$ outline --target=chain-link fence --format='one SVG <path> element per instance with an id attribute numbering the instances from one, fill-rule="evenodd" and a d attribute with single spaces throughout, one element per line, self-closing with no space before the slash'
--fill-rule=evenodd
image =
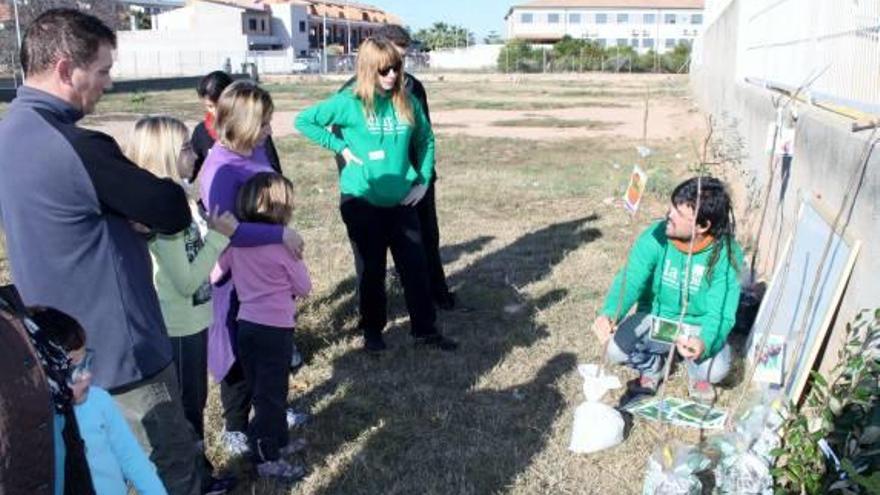
<path id="1" fill-rule="evenodd" d="M 517 73 L 564 73 L 598 71 L 613 72 L 647 72 L 684 73 L 688 72 L 690 59 L 690 45 L 685 43 L 674 46 L 665 47 L 665 51 L 661 53 L 652 50 L 640 53 L 630 46 L 615 46 L 606 48 L 596 45 L 588 45 L 571 49 L 555 46 L 530 45 L 518 42 L 507 43 L 498 56 L 497 68 L 502 72 Z"/>

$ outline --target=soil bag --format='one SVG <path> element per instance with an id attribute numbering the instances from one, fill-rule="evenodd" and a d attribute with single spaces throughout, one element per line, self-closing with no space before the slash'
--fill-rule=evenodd
<path id="1" fill-rule="evenodd" d="M 615 376 L 601 371 L 597 365 L 589 364 L 577 367 L 584 380 L 583 390 L 587 400 L 575 409 L 574 422 L 569 450 L 576 453 L 591 453 L 613 447 L 622 443 L 625 424 L 620 412 L 612 407 L 600 402 L 607 391 L 621 387 L 620 380 Z"/>

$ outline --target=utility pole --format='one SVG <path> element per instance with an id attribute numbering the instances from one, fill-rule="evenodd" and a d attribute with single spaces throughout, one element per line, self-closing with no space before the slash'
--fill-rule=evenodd
<path id="1" fill-rule="evenodd" d="M 322 37 L 322 57 L 323 73 L 327 74 L 328 70 L 327 53 L 327 22 L 326 9 L 323 14 Z"/>
<path id="2" fill-rule="evenodd" d="M 21 51 L 21 42 L 22 44 L 20 25 L 18 6 L 18 0 L 13 0 L 13 6 L 15 22 L 17 41 L 17 46 L 19 55 Z M 16 74 L 16 69 L 15 58 L 13 55 L 13 78 L 16 89 L 18 85 L 18 80 Z M 22 81 L 24 78 L 24 74 L 22 74 Z"/>

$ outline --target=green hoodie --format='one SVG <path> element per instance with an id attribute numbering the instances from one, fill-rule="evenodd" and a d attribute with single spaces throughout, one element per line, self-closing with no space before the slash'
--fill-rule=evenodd
<path id="1" fill-rule="evenodd" d="M 710 358 L 721 350 L 734 323 L 740 294 L 738 268 L 742 266 L 743 258 L 740 246 L 734 239 L 731 243 L 736 266 L 731 265 L 726 244 L 718 245 L 717 241 L 692 256 L 688 307 L 683 321 L 688 324 L 701 326 L 700 337 L 706 348 L 700 359 Z M 637 240 L 632 248 L 626 267 L 626 286 L 620 310 L 620 316 L 627 314 L 630 308 L 637 302 L 637 311 L 677 321 L 681 314 L 683 273 L 687 263 L 687 254 L 676 248 L 665 235 L 665 221 L 660 221 L 647 229 Z M 617 317 L 617 308 L 623 269 L 614 279 L 601 313 L 613 320 Z M 716 246 L 721 250 L 710 276 L 706 276 L 709 263 Z"/>
<path id="2" fill-rule="evenodd" d="M 430 184 L 434 167 L 434 136 L 421 104 L 409 94 L 414 116 L 413 125 L 399 118 L 389 97 L 376 94 L 374 114 L 367 118 L 362 101 L 349 89 L 345 89 L 326 100 L 304 110 L 296 118 L 295 127 L 310 140 L 338 154 L 347 148 L 362 161 L 363 165 L 352 163 L 345 166 L 340 175 L 340 190 L 342 194 L 362 198 L 375 206 L 388 207 L 398 205 L 416 183 L 425 185 Z M 411 139 L 415 146 L 416 155 L 420 162 L 416 167 L 410 162 L 409 153 Z M 340 128 L 342 139 L 335 136 L 326 128 L 332 124 Z"/>

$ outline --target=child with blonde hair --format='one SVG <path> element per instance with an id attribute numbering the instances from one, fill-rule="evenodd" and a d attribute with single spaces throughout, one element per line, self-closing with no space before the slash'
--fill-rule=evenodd
<path id="1" fill-rule="evenodd" d="M 153 264 L 153 277 L 163 316 L 171 342 L 176 373 L 180 385 L 184 412 L 198 439 L 198 449 L 204 450 L 204 410 L 207 398 L 207 329 L 211 321 L 211 289 L 209 278 L 212 268 L 238 227 L 238 222 L 232 213 L 203 215 L 198 206 L 197 191 L 186 178 L 191 176 L 195 158 L 190 142 L 188 128 L 177 119 L 166 116 L 150 116 L 141 119 L 136 123 L 125 152 L 133 162 L 161 178 L 169 178 L 181 184 L 188 193 L 193 222 L 186 230 L 172 235 L 156 235 L 148 242 Z M 207 479 L 208 485 L 232 485 L 232 479 Z"/>
<path id="2" fill-rule="evenodd" d="M 274 104 L 268 92 L 251 81 L 241 80 L 233 83 L 224 89 L 217 102 L 215 127 L 217 139 L 207 156 L 199 174 L 199 187 L 203 204 L 209 210 L 217 208 L 219 212 L 234 212 L 238 191 L 248 179 L 260 172 L 275 172 L 262 148 L 270 137 Z M 233 282 L 222 280 L 213 289 L 213 321 L 209 331 L 209 370 L 220 385 L 225 430 L 221 436 L 224 449 L 229 456 L 248 453 L 248 440 L 245 431 L 248 425 L 248 415 L 251 405 L 251 394 L 237 359 L 237 329 L 236 325 L 238 301 Z M 229 244 L 235 247 L 253 247 L 271 245 L 284 245 L 297 257 L 301 256 L 303 240 L 295 230 L 284 225 L 242 221 Z"/>
<path id="3" fill-rule="evenodd" d="M 237 343 L 238 357 L 251 393 L 254 413 L 247 430 L 251 450 L 261 477 L 293 481 L 305 475 L 302 466 L 289 464 L 282 457 L 301 448 L 298 444 L 289 444 L 286 416 L 288 388 L 288 366 L 293 349 L 296 301 L 311 292 L 311 281 L 305 264 L 280 243 L 251 247 L 229 247 L 221 256 L 212 279 L 224 278 L 229 271 L 238 296 L 239 308 L 237 315 Z M 266 225 L 285 226 L 291 221 L 293 212 L 293 187 L 289 180 L 276 173 L 262 172 L 254 175 L 240 189 L 236 204 L 236 214 L 241 221 Z"/>

